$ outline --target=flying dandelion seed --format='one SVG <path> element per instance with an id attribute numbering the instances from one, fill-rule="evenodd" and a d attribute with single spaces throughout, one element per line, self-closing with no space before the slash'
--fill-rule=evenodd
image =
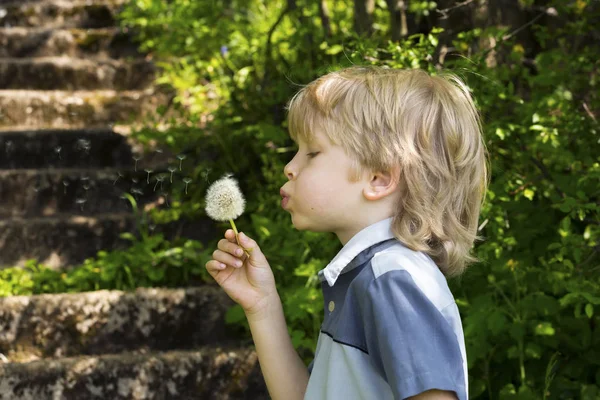
<path id="1" fill-rule="evenodd" d="M 202 172 L 202 176 L 205 181 L 209 183 L 210 183 L 208 179 L 208 176 L 211 170 L 211 168 L 209 168 L 207 169 Z"/>
<path id="2" fill-rule="evenodd" d="M 232 174 L 225 174 L 224 177 L 216 181 L 208 188 L 206 196 L 206 212 L 209 217 L 217 221 L 229 221 L 235 233 L 237 242 L 242 247 L 239 241 L 238 231 L 233 219 L 238 218 L 244 212 L 245 204 L 245 200 L 236 180 L 232 178 Z M 247 255 L 249 255 L 246 250 Z"/>
<path id="3" fill-rule="evenodd" d="M 61 155 L 62 147 L 60 146 L 58 146 L 54 148 L 55 153 L 57 153 L 59 157 L 59 159 L 63 160 L 62 159 Z"/>
<path id="4" fill-rule="evenodd" d="M 172 179 L 173 175 L 173 171 L 174 172 L 178 169 L 175 167 L 169 166 L 168 169 L 170 172 L 171 173 L 170 178 L 170 183 L 173 183 Z"/>
<path id="5" fill-rule="evenodd" d="M 149 177 L 151 172 L 152 174 L 153 170 L 148 168 L 144 170 L 144 171 L 148 173 L 147 178 L 147 182 L 149 185 Z"/>
<path id="6" fill-rule="evenodd" d="M 163 191 L 164 192 L 160 192 L 160 195 L 164 197 L 165 201 L 165 204 L 168 206 L 166 207 L 170 207 L 170 206 L 168 202 L 168 193 L 167 193 Z"/>
<path id="7" fill-rule="evenodd" d="M 116 180 L 113 183 L 113 187 L 119 179 L 123 177 L 123 173 L 122 175 L 121 172 L 117 172 L 118 175 Z"/>
<path id="8" fill-rule="evenodd" d="M 91 148 L 91 141 L 86 139 L 78 139 L 76 146 L 77 150 L 82 149 L 86 152 L 86 155 L 89 155 L 89 151 Z"/>
<path id="9" fill-rule="evenodd" d="M 187 157 L 183 154 L 179 154 L 181 155 L 177 155 L 177 157 L 180 161 L 179 169 L 181 172 L 182 166 L 182 161 Z"/>
<path id="10" fill-rule="evenodd" d="M 144 194 L 143 191 L 137 188 L 132 188 L 131 191 L 134 195 L 135 200 L 137 201 L 138 199 L 137 194 L 142 195 Z"/>
<path id="11" fill-rule="evenodd" d="M 79 198 L 77 199 L 76 200 L 76 204 L 80 204 L 81 206 L 81 211 L 83 211 L 83 206 L 87 201 L 87 199 L 83 198 Z"/>
<path id="12" fill-rule="evenodd" d="M 69 187 L 69 182 L 65 180 L 62 181 L 64 188 L 64 194 L 66 194 L 66 189 L 68 185 Z"/>
<path id="13" fill-rule="evenodd" d="M 160 181 L 161 191 L 162 189 L 162 183 L 165 178 L 165 176 L 161 174 L 159 174 L 159 175 L 155 177 L 156 181 L 153 192 L 154 191 L 156 191 L 156 187 Z"/>
<path id="14" fill-rule="evenodd" d="M 187 191 L 188 185 L 191 181 L 192 183 L 192 179 L 186 177 L 186 178 L 183 179 L 183 180 L 185 183 L 186 184 L 185 189 L 185 193 L 188 194 Z"/>
<path id="15" fill-rule="evenodd" d="M 5 148 L 6 154 L 9 154 L 14 151 L 14 143 L 10 140 L 6 142 Z"/>
<path id="16" fill-rule="evenodd" d="M 142 157 L 138 155 L 131 157 L 135 160 L 135 164 L 134 171 L 137 172 L 137 165 L 138 161 L 142 159 Z"/>

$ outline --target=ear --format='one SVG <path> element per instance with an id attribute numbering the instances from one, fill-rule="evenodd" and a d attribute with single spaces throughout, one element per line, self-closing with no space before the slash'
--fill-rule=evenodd
<path id="1" fill-rule="evenodd" d="M 370 179 L 363 191 L 364 196 L 368 200 L 379 200 L 397 191 L 398 185 L 398 181 L 400 169 L 398 165 L 390 171 L 372 173 L 369 175 Z"/>

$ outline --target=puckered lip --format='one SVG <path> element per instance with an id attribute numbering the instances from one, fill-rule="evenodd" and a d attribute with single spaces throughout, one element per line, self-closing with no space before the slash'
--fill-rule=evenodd
<path id="1" fill-rule="evenodd" d="M 280 195 L 283 197 L 290 197 L 289 194 L 288 194 L 282 189 L 280 189 Z"/>

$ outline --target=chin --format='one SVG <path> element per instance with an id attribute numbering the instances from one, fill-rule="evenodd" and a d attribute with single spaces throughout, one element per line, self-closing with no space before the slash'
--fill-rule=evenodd
<path id="1" fill-rule="evenodd" d="M 294 215 L 291 211 L 290 214 L 292 219 L 291 221 L 294 228 L 300 231 L 304 230 L 308 230 L 308 227 L 304 226 L 301 221 L 298 221 L 299 218 L 296 216 L 294 219 Z"/>

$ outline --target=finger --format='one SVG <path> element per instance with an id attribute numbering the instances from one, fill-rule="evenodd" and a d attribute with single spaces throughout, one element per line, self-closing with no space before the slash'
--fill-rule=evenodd
<path id="1" fill-rule="evenodd" d="M 220 262 L 216 260 L 209 260 L 205 265 L 205 267 L 211 276 L 215 277 L 218 273 L 226 269 L 227 265 Z"/>
<path id="2" fill-rule="evenodd" d="M 236 241 L 236 237 L 235 233 L 232 229 L 228 229 L 225 233 L 225 238 L 229 240 L 230 241 L 234 242 Z"/>
<path id="3" fill-rule="evenodd" d="M 218 249 L 219 249 L 224 252 L 231 254 L 237 257 L 241 257 L 244 253 L 242 247 L 238 245 L 234 242 L 230 242 L 224 239 L 221 239 L 218 243 Z"/>
<path id="4" fill-rule="evenodd" d="M 213 259 L 214 259 L 220 262 L 236 268 L 240 268 L 243 264 L 242 260 L 226 252 L 219 250 L 215 250 L 215 252 L 213 252 Z"/>
<path id="5" fill-rule="evenodd" d="M 257 246 L 256 242 L 252 239 L 248 237 L 242 232 L 240 232 L 239 237 L 240 241 L 240 245 L 248 255 L 250 258 L 250 254 Z"/>

